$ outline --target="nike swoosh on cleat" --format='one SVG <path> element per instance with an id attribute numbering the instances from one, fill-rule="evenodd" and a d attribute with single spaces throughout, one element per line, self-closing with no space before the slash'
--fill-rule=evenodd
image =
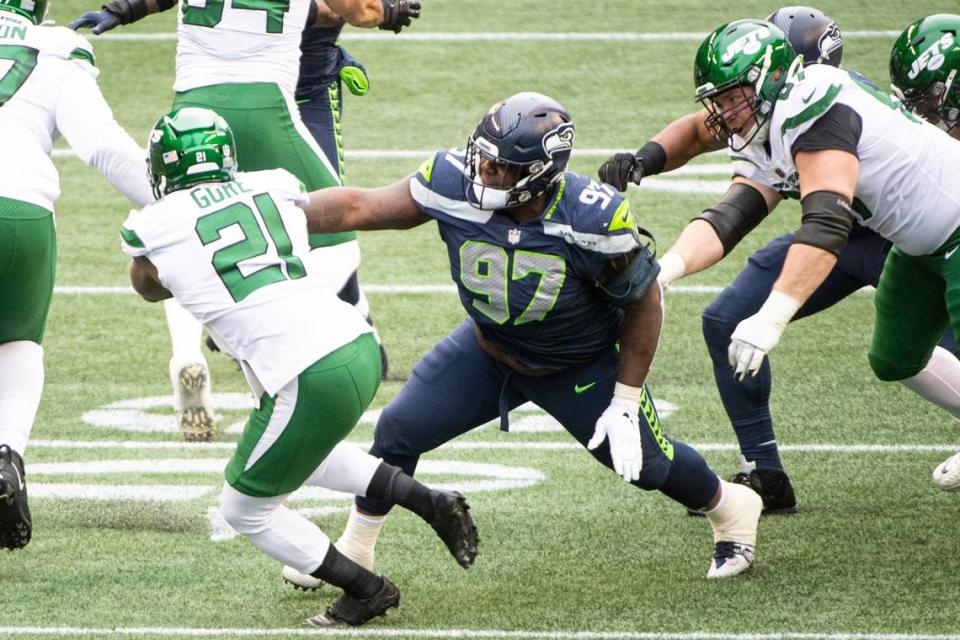
<path id="1" fill-rule="evenodd" d="M 594 382 L 584 385 L 575 385 L 575 393 L 580 394 L 588 390 L 597 384 L 596 382 Z"/>

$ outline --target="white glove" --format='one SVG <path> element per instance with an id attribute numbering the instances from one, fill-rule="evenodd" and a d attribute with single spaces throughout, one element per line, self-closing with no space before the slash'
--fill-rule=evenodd
<path id="1" fill-rule="evenodd" d="M 643 463 L 642 442 L 638 415 L 639 409 L 639 400 L 643 392 L 643 388 L 616 383 L 613 397 L 609 406 L 597 421 L 595 431 L 587 445 L 588 450 L 594 450 L 603 443 L 605 439 L 609 439 L 609 448 L 615 472 L 627 482 L 639 479 Z"/>
<path id="2" fill-rule="evenodd" d="M 669 251 L 658 260 L 660 270 L 657 279 L 664 291 L 673 281 L 683 277 L 686 271 L 686 263 L 682 256 L 676 253 Z"/>
<path id="3" fill-rule="evenodd" d="M 728 352 L 729 363 L 735 370 L 735 377 L 742 381 L 748 372 L 752 377 L 757 374 L 767 353 L 778 344 L 780 338 L 787 325 L 800 306 L 799 302 L 789 295 L 773 290 L 764 304 L 757 313 L 741 321 L 732 334 Z"/>

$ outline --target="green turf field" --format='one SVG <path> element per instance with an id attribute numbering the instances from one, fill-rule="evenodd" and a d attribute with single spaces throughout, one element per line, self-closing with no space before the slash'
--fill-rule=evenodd
<path id="1" fill-rule="evenodd" d="M 458 568 L 426 526 L 405 512 L 391 515 L 378 548 L 377 564 L 403 591 L 402 607 L 358 632 L 361 637 L 614 639 L 827 638 L 882 636 L 960 638 L 959 496 L 938 492 L 929 471 L 959 446 L 958 425 L 902 388 L 874 380 L 865 359 L 873 319 L 872 296 L 867 292 L 789 328 L 772 358 L 776 375 L 773 408 L 786 463 L 801 501 L 801 514 L 762 521 L 756 570 L 748 577 L 715 583 L 704 578 L 713 544 L 708 525 L 657 494 L 636 492 L 603 468 L 534 407 L 514 414 L 511 435 L 489 425 L 424 458 L 421 478 L 467 492 L 482 537 L 481 556 L 468 573 Z M 300 628 L 303 619 L 325 608 L 336 594 L 295 592 L 281 582 L 278 565 L 219 524 L 214 514 L 222 473 L 247 404 L 246 385 L 231 361 L 209 356 L 221 419 L 215 443 L 186 446 L 175 431 L 167 381 L 168 339 L 161 306 L 145 303 L 127 289 L 126 258 L 118 248 L 118 229 L 130 205 L 95 172 L 67 156 L 57 158 L 64 193 L 58 203 L 59 281 L 46 336 L 46 388 L 27 457 L 35 538 L 22 552 L 0 553 L 0 638 L 292 637 L 316 633 Z M 729 19 L 765 15 L 777 6 L 768 2 L 601 0 L 424 0 L 423 18 L 401 36 L 347 29 L 344 44 L 371 72 L 371 92 L 363 98 L 346 96 L 344 126 L 350 185 L 385 185 L 411 172 L 434 149 L 460 145 L 492 102 L 522 89 L 546 92 L 561 101 L 574 115 L 578 134 L 573 169 L 592 175 L 611 149 L 635 149 L 672 119 L 692 109 L 692 61 L 700 36 Z M 735 441 L 716 393 L 700 329 L 700 313 L 755 249 L 799 223 L 799 206 L 788 202 L 719 266 L 668 291 L 666 326 L 649 381 L 670 435 L 698 446 L 722 476 L 737 471 Z M 379 410 L 396 394 L 416 360 L 465 316 L 451 291 L 398 294 L 394 285 L 451 285 L 444 249 L 432 224 L 412 231 L 361 235 L 364 257 L 361 276 L 390 356 L 391 374 L 373 404 Z M 171 103 L 174 40 L 94 39 L 101 86 L 119 121 L 139 140 Z M 952 9 L 950 3 L 834 0 L 818 5 L 837 20 L 846 35 L 844 62 L 885 86 L 891 35 L 922 15 Z M 714 155 L 696 161 L 704 173 L 650 180 L 630 194 L 639 223 L 655 234 L 663 251 L 685 224 L 724 189 L 724 157 Z M 334 538 L 340 534 L 349 500 L 304 492 L 290 504 L 309 513 Z M 168 13 L 113 32 L 125 34 L 173 33 L 174 16 Z M 98 3 L 64 0 L 52 5 L 52 17 L 62 24 Z M 372 415 L 349 438 L 361 444 L 371 441 Z M 615 38 L 622 34 L 673 34 L 660 40 Z M 564 40 L 506 34 L 579 34 Z M 376 150 L 407 152 L 378 158 Z"/>

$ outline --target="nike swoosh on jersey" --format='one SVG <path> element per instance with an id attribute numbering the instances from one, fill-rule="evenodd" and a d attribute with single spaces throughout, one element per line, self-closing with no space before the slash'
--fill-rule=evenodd
<path id="1" fill-rule="evenodd" d="M 949 260 L 952 256 L 959 248 L 960 250 L 960 245 L 959 245 L 946 252 L 945 251 L 944 258 L 945 260 Z"/>
<path id="2" fill-rule="evenodd" d="M 575 390 L 574 388 L 576 394 L 580 394 L 588 390 L 597 384 L 594 382 L 584 385 L 575 385 Z"/>

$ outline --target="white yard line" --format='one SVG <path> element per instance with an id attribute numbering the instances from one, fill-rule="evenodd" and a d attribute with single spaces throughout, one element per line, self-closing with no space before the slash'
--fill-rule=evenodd
<path id="1" fill-rule="evenodd" d="M 960 640 L 960 635 L 865 633 L 762 632 L 750 633 L 699 632 L 589 631 L 536 631 L 530 630 L 383 628 L 369 627 L 348 629 L 258 628 L 102 627 L 57 627 L 22 626 L 18 627 L 0 627 L 0 636 L 5 637 L 51 635 L 85 637 L 321 637 L 388 638 L 407 637 L 425 639 L 465 638 L 469 639 L 542 640 Z"/>
<path id="2" fill-rule="evenodd" d="M 491 32 L 420 32 L 414 30 L 405 32 L 399 38 L 392 34 L 369 31 L 348 31 L 341 35 L 342 42 L 380 41 L 395 44 L 422 42 L 619 42 L 701 42 L 707 34 L 700 32 Z M 176 32 L 125 33 L 121 31 L 114 31 L 100 36 L 89 36 L 94 41 L 144 42 L 149 41 L 176 41 Z M 858 39 L 895 38 L 900 34 L 900 30 L 862 30 L 842 32 L 844 39 Z M 86 36 L 89 32 L 81 31 Z"/>
<path id="3" fill-rule="evenodd" d="M 347 149 L 345 153 L 346 158 L 354 160 L 363 159 L 383 160 L 388 159 L 406 159 L 423 160 L 433 155 L 438 149 L 413 150 L 405 149 L 361 149 L 351 150 Z M 682 176 L 707 175 L 730 177 L 730 164 L 726 162 L 710 164 L 697 164 L 681 167 L 671 171 L 668 175 Z M 572 151 L 573 157 L 596 158 L 605 158 L 624 149 L 612 148 L 585 148 Z M 53 158 L 76 158 L 76 153 L 72 149 L 58 148 L 51 151 Z M 721 158 L 726 154 L 723 150 L 705 155 Z"/>
<path id="4" fill-rule="evenodd" d="M 32 439 L 29 443 L 30 448 L 44 449 L 81 450 L 85 449 L 156 450 L 222 451 L 235 449 L 236 442 L 191 443 L 174 441 L 66 440 Z M 827 443 L 808 443 L 804 444 L 780 444 L 778 450 L 788 452 L 813 453 L 881 453 L 897 454 L 923 452 L 954 452 L 960 449 L 959 444 L 875 444 L 853 443 L 849 444 Z M 572 440 L 556 441 L 535 441 L 515 440 L 511 438 L 503 441 L 478 441 L 456 440 L 443 445 L 438 449 L 467 451 L 480 450 L 535 450 L 548 451 L 581 449 L 580 445 Z M 691 443 L 689 445 L 700 451 L 738 451 L 737 445 L 732 443 Z M 354 441 L 353 444 L 365 449 L 370 448 L 371 442 Z"/>
<path id="5" fill-rule="evenodd" d="M 364 292 L 369 293 L 390 295 L 407 294 L 433 294 L 438 293 L 453 294 L 457 292 L 455 285 L 438 284 L 412 285 L 363 284 Z M 59 295 L 135 295 L 134 290 L 129 286 L 57 286 L 54 291 Z M 715 294 L 721 292 L 724 287 L 715 285 L 671 285 L 667 292 L 669 294 Z M 865 287 L 857 293 L 873 293 L 873 287 Z"/>

